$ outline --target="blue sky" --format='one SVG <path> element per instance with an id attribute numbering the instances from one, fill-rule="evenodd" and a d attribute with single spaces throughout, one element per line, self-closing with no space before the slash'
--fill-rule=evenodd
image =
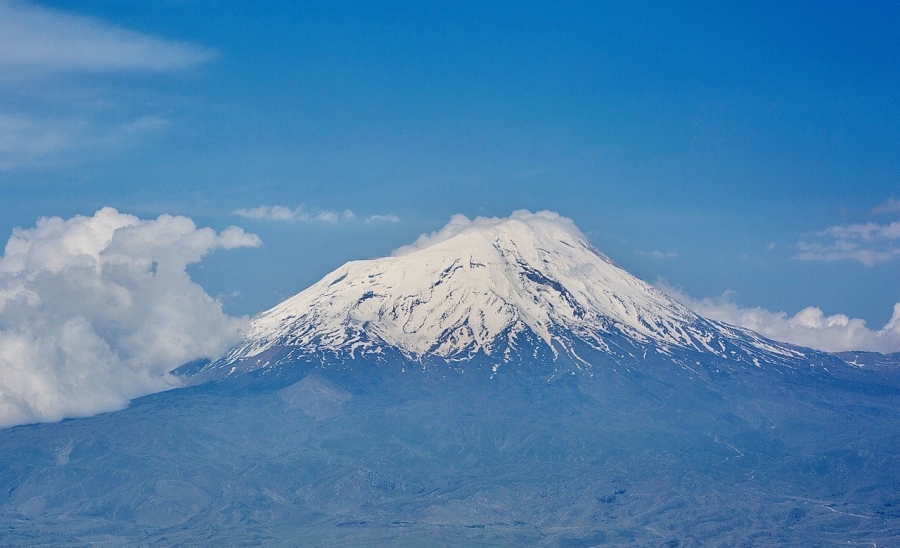
<path id="1" fill-rule="evenodd" d="M 452 214 L 504 216 L 516 209 L 551 209 L 573 219 L 594 243 L 622 266 L 648 281 L 664 280 L 696 299 L 731 292 L 737 304 L 793 314 L 806 306 L 865 319 L 873 329 L 886 324 L 900 295 L 898 267 L 900 196 L 900 6 L 890 2 L 633 3 L 392 3 L 230 2 L 177 0 L 97 1 L 0 2 L 0 234 L 33 225 L 39 216 L 90 215 L 105 205 L 146 219 L 174 213 L 219 230 L 234 224 L 260 236 L 264 245 L 213 253 L 189 272 L 210 294 L 222 297 L 230 314 L 253 314 L 302 289 L 346 260 L 379 256 L 443 225 Z M 283 206 L 281 220 L 266 219 L 258 206 Z"/>

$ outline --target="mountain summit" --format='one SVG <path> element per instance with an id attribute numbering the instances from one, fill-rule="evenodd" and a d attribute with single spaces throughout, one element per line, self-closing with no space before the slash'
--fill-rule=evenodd
<path id="1" fill-rule="evenodd" d="M 346 263 L 306 290 L 254 318 L 246 340 L 207 368 L 232 374 L 302 360 L 390 359 L 395 356 L 414 361 L 457 363 L 486 359 L 494 369 L 526 357 L 545 362 L 565 362 L 586 371 L 600 358 L 618 361 L 647 357 L 648 352 L 672 357 L 687 352 L 698 352 L 733 361 L 780 363 L 805 357 L 802 349 L 770 341 L 752 332 L 706 319 L 625 271 L 595 248 L 570 220 L 551 212 L 516 211 L 508 218 L 478 218 L 473 221 L 460 215 L 453 217 L 446 227 L 394 252 L 391 257 Z"/>

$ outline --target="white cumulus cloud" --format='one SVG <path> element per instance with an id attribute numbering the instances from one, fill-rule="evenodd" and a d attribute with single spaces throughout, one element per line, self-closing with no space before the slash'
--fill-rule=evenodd
<path id="1" fill-rule="evenodd" d="M 884 352 L 900 352 L 900 303 L 894 304 L 892 319 L 881 329 L 872 329 L 867 326 L 865 320 L 841 314 L 827 315 L 818 307 L 807 307 L 791 316 L 784 312 L 774 312 L 758 307 L 742 308 L 734 302 L 732 293 L 727 292 L 718 298 L 694 299 L 663 282 L 657 282 L 656 287 L 704 317 L 750 329 L 772 339 L 829 352 L 850 351 L 854 350 Z"/>
<path id="2" fill-rule="evenodd" d="M 185 268 L 213 250 L 261 245 L 259 238 L 233 226 L 218 233 L 210 228 L 199 228 L 187 217 L 163 215 L 154 220 L 142 220 L 106 207 L 89 216 L 41 218 L 33 228 L 14 230 L 0 259 L 0 427 L 88 415 L 122 408 L 133 398 L 179 385 L 170 370 L 193 359 L 216 356 L 238 340 L 247 320 L 224 315 L 221 304 L 190 279 Z"/>

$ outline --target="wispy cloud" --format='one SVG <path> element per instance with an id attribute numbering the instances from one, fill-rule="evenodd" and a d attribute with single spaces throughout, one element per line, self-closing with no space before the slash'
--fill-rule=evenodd
<path id="1" fill-rule="evenodd" d="M 126 93 L 107 91 L 104 78 L 126 71 L 134 73 L 157 73 L 188 68 L 213 58 L 217 53 L 211 49 L 130 31 L 97 19 L 62 11 L 44 8 L 30 3 L 0 0 L 0 151 L 0 171 L 40 165 L 52 165 L 62 157 L 75 162 L 95 157 L 97 152 L 114 152 L 138 142 L 146 135 L 165 128 L 171 115 L 167 113 L 165 119 L 130 97 L 140 96 L 136 82 Z"/>
<path id="2" fill-rule="evenodd" d="M 0 169 L 8 169 L 31 163 L 56 151 L 70 149 L 77 141 L 76 136 L 84 131 L 84 122 L 77 120 L 68 120 L 58 119 L 50 121 L 43 121 L 24 114 L 12 114 L 0 112 Z"/>
<path id="3" fill-rule="evenodd" d="M 900 200 L 895 199 L 894 197 L 890 197 L 884 202 L 874 207 L 870 212 L 875 215 L 883 214 L 896 213 L 900 213 Z"/>
<path id="4" fill-rule="evenodd" d="M 330 223 L 346 222 L 354 220 L 356 216 L 352 210 L 347 209 L 342 212 L 327 210 L 311 212 L 301 205 L 293 209 L 285 206 L 277 205 L 264 205 L 253 208 L 235 210 L 234 214 L 244 218 L 291 223 L 290 224 L 316 221 Z"/>
<path id="5" fill-rule="evenodd" d="M 9 77 L 52 72 L 90 71 L 95 72 L 128 70 L 159 71 L 185 68 L 210 59 L 216 54 L 214 50 L 194 45 L 176 42 L 127 30 L 96 19 L 41 7 L 21 2 L 4 1 L 0 1 L 0 70 Z"/>
<path id="6" fill-rule="evenodd" d="M 387 214 L 385 215 L 377 214 L 375 215 L 371 215 L 365 218 L 365 222 L 368 223 L 382 222 L 391 223 L 398 223 L 400 220 L 398 216 L 394 214 Z"/>
<path id="7" fill-rule="evenodd" d="M 639 250 L 635 252 L 639 255 L 655 258 L 670 259 L 677 258 L 678 254 L 674 252 L 665 252 L 657 250 L 647 251 L 641 251 Z"/>
<path id="8" fill-rule="evenodd" d="M 867 266 L 890 261 L 900 256 L 900 220 L 887 224 L 882 224 L 873 222 L 833 226 L 797 244 L 798 253 L 793 257 L 800 260 L 823 261 L 855 260 Z"/>
<path id="9" fill-rule="evenodd" d="M 886 223 L 870 221 L 866 222 L 836 225 L 810 235 L 796 244 L 797 253 L 792 258 L 808 261 L 840 261 L 845 260 L 856 261 L 866 266 L 870 266 L 891 261 L 900 257 L 900 220 Z M 895 214 L 900 212 L 900 200 L 890 197 L 884 202 L 871 209 L 870 213 L 874 215 Z"/>
<path id="10" fill-rule="evenodd" d="M 819 307 L 807 307 L 791 316 L 784 312 L 774 312 L 758 307 L 741 307 L 734 302 L 734 293 L 728 292 L 717 298 L 694 299 L 663 281 L 658 281 L 656 287 L 704 317 L 750 329 L 772 339 L 830 352 L 858 350 L 885 352 L 900 352 L 900 302 L 894 305 L 892 319 L 880 329 L 867 328 L 865 320 L 841 314 L 826 315 Z"/>
<path id="11" fill-rule="evenodd" d="M 326 222 L 335 223 L 343 221 L 345 222 L 354 220 L 356 216 L 351 210 L 347 209 L 340 213 L 332 211 L 326 211 L 320 212 L 315 215 L 315 220 Z"/>
<path id="12" fill-rule="evenodd" d="M 146 116 L 130 121 L 99 123 L 86 117 L 46 118 L 25 114 L 10 114 L 0 112 L 0 170 L 8 170 L 41 162 L 48 165 L 58 162 L 61 154 L 97 150 L 115 152 L 133 145 L 149 134 L 160 131 L 169 124 L 168 120 L 155 116 Z"/>
<path id="13" fill-rule="evenodd" d="M 281 205 L 263 205 L 251 208 L 234 209 L 233 214 L 245 218 L 287 223 L 291 224 L 313 222 L 334 223 L 346 223 L 358 220 L 357 216 L 350 208 L 342 211 L 328 210 L 310 210 L 302 204 L 294 208 Z M 367 216 L 363 219 L 363 223 L 396 223 L 400 221 L 399 216 L 392 214 L 374 214 Z"/>

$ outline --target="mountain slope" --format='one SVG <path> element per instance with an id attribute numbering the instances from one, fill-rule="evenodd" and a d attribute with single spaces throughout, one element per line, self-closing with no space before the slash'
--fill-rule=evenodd
<path id="1" fill-rule="evenodd" d="M 300 360 L 401 359 L 416 361 L 458 363 L 479 360 L 493 365 L 493 370 L 524 358 L 573 364 L 576 369 L 589 370 L 600 355 L 619 362 L 649 353 L 670 356 L 697 352 L 734 363 L 797 365 L 811 357 L 806 350 L 767 340 L 752 332 L 705 319 L 622 269 L 593 247 L 571 221 L 549 212 L 532 213 L 520 211 L 505 219 L 454 219 L 446 228 L 382 259 L 347 262 L 308 289 L 256 317 L 245 341 L 206 368 L 201 376 L 233 374 Z"/>

